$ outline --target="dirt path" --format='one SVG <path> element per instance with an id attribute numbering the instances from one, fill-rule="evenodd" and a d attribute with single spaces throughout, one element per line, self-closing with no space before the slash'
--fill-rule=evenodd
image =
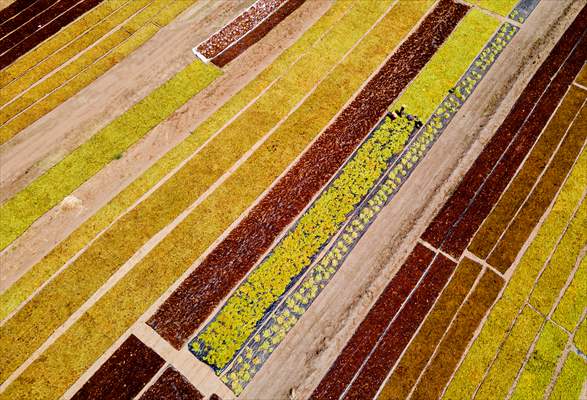
<path id="1" fill-rule="evenodd" d="M 260 42 L 224 69 L 225 73 L 211 85 L 192 99 L 125 153 L 123 158 L 110 164 L 71 194 L 82 201 L 83 208 L 67 209 L 57 206 L 38 220 L 18 239 L 0 254 L 0 264 L 8 267 L 2 269 L 0 277 L 0 290 L 4 290 L 46 254 L 60 241 L 99 209 L 168 151 L 189 135 L 197 125 L 203 121 L 227 100 L 242 88 L 277 57 L 284 49 L 292 44 L 315 21 L 329 8 L 332 0 L 315 0 L 299 8 L 287 19 L 280 24 Z"/>
<path id="2" fill-rule="evenodd" d="M 2 166 L 0 173 L 0 202 L 12 196 L 111 121 L 195 59 L 190 49 L 228 22 L 254 0 L 248 0 L 236 2 L 229 0 L 201 0 L 170 24 L 159 31 L 152 39 L 72 98 L 21 132 L 14 138 L 0 147 L 0 162 Z"/>
<path id="3" fill-rule="evenodd" d="M 242 394 L 239 398 L 287 398 L 292 387 L 297 398 L 306 398 L 321 379 L 391 277 L 393 276 L 419 236 L 454 188 L 501 122 L 528 81 L 564 30 L 570 23 L 585 1 L 575 2 L 567 15 L 561 13 L 572 0 L 559 2 L 543 1 L 534 12 L 434 147 L 390 205 L 386 207 L 351 254 L 343 267 Z"/>

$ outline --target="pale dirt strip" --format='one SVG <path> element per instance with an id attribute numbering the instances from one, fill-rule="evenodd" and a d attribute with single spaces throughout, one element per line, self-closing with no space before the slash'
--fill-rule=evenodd
<path id="1" fill-rule="evenodd" d="M 190 48 L 194 41 L 204 38 L 235 15 L 239 14 L 244 7 L 253 0 L 236 1 L 228 0 L 200 0 L 185 11 L 170 24 L 162 29 L 151 39 L 77 94 L 22 131 L 9 141 L 0 146 L 0 161 L 3 166 L 0 176 L 0 201 L 4 201 L 16 193 L 110 122 L 194 60 Z"/>
<path id="2" fill-rule="evenodd" d="M 171 223 L 152 238 L 138 251 L 96 292 L 77 310 L 71 315 L 69 319 L 50 336 L 45 343 L 41 346 L 0 386 L 0 392 L 6 388 L 36 359 L 43 354 L 48 347 L 71 326 L 100 298 L 111 288 L 159 242 L 186 217 L 189 212 L 194 208 L 217 187 L 252 154 L 253 150 L 262 144 L 270 135 L 276 129 L 293 113 L 316 88 L 323 79 L 312 88 L 312 89 L 287 115 L 248 152 L 224 175 L 195 202 Z M 213 249 L 215 245 L 223 239 L 233 227 L 237 225 L 247 213 L 264 196 L 262 195 L 248 208 L 209 248 L 194 264 L 186 273 L 190 273 L 205 256 Z M 135 325 L 135 326 L 147 320 L 150 316 L 181 282 L 185 278 L 182 276 L 156 303 L 151 306 Z M 91 376 L 90 371 L 95 372 L 107 358 L 103 356 L 78 380 L 79 387 Z M 341 61 L 344 61 L 356 46 L 373 28 L 368 30 L 345 55 Z M 317 10 L 324 12 L 330 3 L 324 2 L 324 10 Z M 186 349 L 186 355 L 191 359 L 195 359 Z M 279 176 L 285 175 L 294 163 Z M 117 346 L 110 349 L 110 354 L 114 352 Z M 389 12 L 396 3 L 395 1 L 388 11 Z M 333 70 L 340 62 L 330 68 Z M 271 185 L 264 194 L 268 192 L 273 185 Z M 119 338 L 117 345 L 121 343 Z M 312 141 L 307 147 L 311 146 Z M 335 115 L 332 120 L 336 119 Z"/>
<path id="3" fill-rule="evenodd" d="M 159 298 L 127 332 L 124 336 L 125 338 L 132 333 L 141 339 L 175 367 L 195 385 L 201 391 L 206 395 L 206 388 L 211 388 L 209 395 L 213 392 L 218 394 L 223 398 L 233 398 L 233 394 L 220 380 L 207 365 L 196 359 L 185 346 L 179 351 L 174 349 L 164 340 L 157 335 L 146 323 L 147 319 L 151 316 L 181 283 L 199 264 L 219 242 L 223 240 L 233 228 L 237 226 L 248 213 L 272 188 L 272 183 L 257 199 L 222 235 L 218 237 L 205 253 L 201 255 L 191 267 Z M 120 338 L 105 354 L 100 357 L 89 370 L 84 373 L 76 383 L 68 391 L 68 396 L 74 394 L 112 354 L 124 340 Z M 393 8 L 398 2 L 394 2 L 389 8 L 343 57 L 343 61 L 358 44 L 362 38 L 366 36 Z M 349 103 L 350 104 L 367 82 L 367 80 L 329 122 L 333 122 Z M 275 179 L 274 183 L 287 173 L 305 151 L 303 151 L 280 176 Z M 310 147 L 320 135 L 316 137 L 306 148 Z M 112 284 L 108 283 L 104 286 L 110 288 Z M 231 168 L 236 170 L 237 164 Z M 88 303 L 96 302 L 91 299 Z M 276 240 L 280 240 L 283 233 Z M 223 305 L 221 304 L 216 308 L 218 309 Z M 211 313 L 210 318 L 215 314 Z"/>
<path id="4" fill-rule="evenodd" d="M 585 2 L 567 0 L 558 2 L 544 1 L 537 7 L 469 100 L 410 178 L 410 185 L 404 185 L 392 203 L 386 207 L 348 258 L 344 267 L 339 271 L 314 304 L 305 314 L 241 395 L 242 399 L 267 398 L 287 398 L 291 388 L 299 399 L 308 397 L 339 353 L 423 231 L 503 120 L 533 74 Z M 562 13 L 566 6 L 570 6 L 569 13 Z"/>
<path id="5" fill-rule="evenodd" d="M 7 7 L 11 4 L 15 2 L 17 0 L 0 0 L 0 10 L 1 10 Z"/>
<path id="6" fill-rule="evenodd" d="M 83 203 L 83 208 L 66 209 L 58 205 L 37 220 L 27 231 L 0 254 L 0 264 L 8 266 L 1 271 L 0 280 L 0 290 L 5 290 L 52 249 L 56 245 L 127 186 L 168 151 L 192 133 L 194 129 L 270 64 L 331 6 L 333 0 L 314 0 L 298 9 L 268 34 L 266 38 L 225 68 L 224 74 L 174 113 L 169 119 L 162 123 L 126 152 L 123 158 L 110 164 L 71 194 Z M 197 153 L 224 128 L 221 128 L 188 158 L 179 165 L 131 207 L 126 212 L 130 210 L 166 181 L 178 169 Z M 230 120 L 228 124 L 248 108 L 248 105 Z"/>

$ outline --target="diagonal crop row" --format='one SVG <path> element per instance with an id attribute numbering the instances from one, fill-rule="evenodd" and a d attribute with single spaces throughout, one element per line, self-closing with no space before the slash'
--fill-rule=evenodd
<path id="1" fill-rule="evenodd" d="M 415 121 L 403 117 L 392 120 L 387 116 L 346 163 L 323 192 L 269 254 L 236 290 L 210 323 L 206 326 L 190 344 L 190 349 L 197 357 L 211 366 L 218 373 L 227 365 L 247 339 L 249 340 L 256 326 L 263 321 L 285 291 L 295 283 L 297 279 L 307 268 L 356 207 L 364 198 L 388 167 L 389 163 L 402 151 L 415 127 Z"/>
<path id="2" fill-rule="evenodd" d="M 36 22 L 35 29 L 33 33 L 20 40 L 17 41 L 18 38 L 13 38 L 7 42 L 5 49 L 7 50 L 0 55 L 0 69 L 4 68 L 29 51 L 43 41 L 59 31 L 59 30 L 98 5 L 102 0 L 86 0 L 75 5 L 62 13 L 56 11 L 47 13 L 47 17 Z M 39 24 L 43 27 L 38 28 Z"/>
<path id="3" fill-rule="evenodd" d="M 452 104 L 449 97 L 439 107 L 431 119 L 409 144 L 385 175 L 385 179 L 372 190 L 369 196 L 358 208 L 346 225 L 328 253 L 315 264 L 293 292 L 289 294 L 266 324 L 256 330 L 262 339 L 259 343 L 251 339 L 244 347 L 236 361 L 221 378 L 234 390 L 242 390 L 269 357 L 295 323 L 308 308 L 340 267 L 352 249 L 360 239 L 385 205 L 389 203 L 416 166 L 441 134 L 461 105 L 455 99 Z M 467 82 L 474 77 L 476 82 L 483 77 L 487 68 L 480 73 L 470 69 L 461 80 Z M 506 30 L 512 25 L 504 25 Z M 497 33 L 492 40 L 499 38 Z M 491 48 L 491 42 L 485 48 Z M 474 63 L 479 59 L 485 56 L 481 55 Z M 503 26 L 499 32 L 503 31 Z"/>
<path id="4" fill-rule="evenodd" d="M 305 2 L 307 0 L 287 0 L 287 1 L 266 18 L 258 25 L 249 31 L 237 41 L 234 42 L 211 60 L 215 65 L 222 67 L 229 63 L 236 58 L 246 50 L 257 42 L 270 32 L 273 28 Z"/>
<path id="5" fill-rule="evenodd" d="M 60 393 L 130 326 L 185 271 L 284 170 L 320 131 L 385 58 L 397 42 L 382 41 L 382 37 L 389 37 L 395 22 L 395 15 L 381 21 L 358 45 L 308 99 L 300 111 L 292 114 L 291 121 L 281 127 L 216 190 L 207 197 L 148 254 L 122 277 L 67 330 L 62 334 L 9 385 L 0 397 L 19 398 L 32 386 L 43 393 Z M 129 241 L 144 240 L 144 237 L 137 237 L 136 232 L 143 233 L 152 221 L 109 243 L 99 261 L 102 269 L 96 270 L 94 259 L 86 257 L 83 264 L 77 265 L 75 274 L 68 274 L 74 281 L 88 283 L 82 290 L 72 290 L 76 286 L 55 284 L 55 292 L 60 300 L 58 311 L 63 314 L 61 307 L 67 307 L 65 299 L 75 298 L 75 302 L 82 301 L 121 264 L 127 260 L 113 257 L 113 243 L 124 247 Z M 366 15 L 371 18 L 371 24 L 389 8 L 389 4 L 377 1 L 372 4 L 362 2 L 358 21 L 367 25 Z M 190 178 L 181 182 L 180 189 L 173 188 L 173 198 L 179 201 L 178 193 L 188 193 L 187 184 L 199 184 L 191 173 Z M 303 77 L 322 68 L 325 59 L 321 57 L 318 65 L 303 65 L 310 68 Z M 236 136 L 237 143 L 242 143 L 243 137 L 240 133 L 252 135 L 259 133 L 247 127 Z M 220 140 L 217 144 L 221 156 L 232 156 L 226 149 L 226 142 Z M 43 321 L 36 320 L 43 331 L 49 322 L 55 327 L 55 319 L 47 320 L 45 312 Z M 322 107 L 316 116 L 321 117 L 308 121 L 309 109 Z M 54 382 L 52 371 L 66 368 Z M 271 102 L 271 110 L 288 104 Z M 348 32 L 342 30 L 344 41 L 350 40 Z M 306 82 L 292 81 L 295 89 Z M 344 98 L 336 97 L 331 93 L 346 94 Z M 169 209 L 170 202 L 165 202 L 163 209 Z M 69 271 L 82 257 L 64 271 Z M 411 1 L 409 5 L 412 12 L 415 3 Z M 32 321 L 22 321 L 26 327 Z M 321 47 L 318 51 L 322 55 L 325 49 Z M 73 291 L 64 296 L 64 290 Z M 422 8 L 430 3 L 421 2 Z M 338 48 L 326 47 L 334 52 Z M 81 278 L 73 276 L 82 272 Z M 372 54 L 367 61 L 365 54 Z M 344 79 L 345 85 L 340 84 L 340 79 Z M 56 368 L 57 364 L 68 366 Z M 286 100 L 293 94 L 289 92 Z M 23 352 L 17 353 L 20 358 Z"/>
<path id="6" fill-rule="evenodd" d="M 115 154 L 123 152 L 214 80 L 221 72 L 214 67 L 205 65 L 199 59 L 188 66 L 134 105 L 130 109 L 101 130 L 61 161 L 12 198 L 0 206 L 0 213 L 3 223 L 0 229 L 0 249 L 4 248 L 21 234 L 38 218 L 114 159 Z"/>
<path id="7" fill-rule="evenodd" d="M 587 23 L 587 9 L 583 9 L 570 28 L 566 31 L 559 44 L 537 71 L 496 133 L 469 170 L 462 181 L 422 236 L 424 240 L 456 257 L 460 256 L 479 226 L 487 216 L 539 135 L 575 76 L 583 64 L 587 53 L 587 47 L 578 42 L 585 40 L 582 34 Z"/>
<path id="8" fill-rule="evenodd" d="M 462 8 L 449 1 L 442 1 L 432 14 L 424 20 L 417 30 L 399 47 L 377 73 L 303 156 L 255 207 L 244 218 L 167 300 L 148 322 L 158 333 L 177 348 L 184 344 L 215 307 L 255 264 L 283 229 L 287 227 L 334 174 L 345 160 L 376 124 L 389 105 L 409 82 L 427 62 L 441 43 L 432 43 L 428 39 L 432 34 L 445 40 L 463 15 Z M 410 2 L 407 8 L 398 9 L 381 22 L 381 29 L 395 30 L 391 23 L 416 3 Z M 404 57 L 414 49 L 418 49 L 418 57 Z M 420 3 L 422 11 L 427 3 Z"/>
<path id="9" fill-rule="evenodd" d="M 0 315 L 3 319 L 72 257 L 86 246 L 90 241 L 127 211 L 133 204 L 160 180 L 185 160 L 222 127 L 241 110 L 246 109 L 262 91 L 268 87 L 294 63 L 297 58 L 304 54 L 331 29 L 333 24 L 349 11 L 349 3 L 341 2 L 334 6 L 289 49 L 255 79 L 202 124 L 179 145 L 170 151 L 106 205 L 84 223 L 66 239 L 59 244 L 47 255 L 6 291 L 0 295 Z M 211 159 L 216 158 L 214 154 L 210 154 Z M 226 137 L 225 143 L 232 142 Z"/>
<path id="10" fill-rule="evenodd" d="M 5 88 L 7 95 L 4 102 L 18 94 L 36 79 L 42 81 L 4 107 L 0 113 L 0 144 L 5 142 L 83 89 L 147 41 L 163 26 L 171 21 L 166 16 L 173 17 L 191 5 L 195 0 L 182 1 L 169 4 L 164 0 L 137 0 L 129 3 L 128 7 L 122 8 L 121 13 L 106 21 L 93 34 L 80 37 L 84 41 L 75 41 L 39 64 L 28 64 L 23 79 L 14 81 Z M 116 30 L 80 56 L 75 58 L 77 53 L 111 30 L 114 24 L 121 22 L 133 14 L 135 14 Z M 67 55 L 73 61 L 44 80 L 44 74 L 67 61 Z M 81 29 L 87 28 L 82 24 Z"/>

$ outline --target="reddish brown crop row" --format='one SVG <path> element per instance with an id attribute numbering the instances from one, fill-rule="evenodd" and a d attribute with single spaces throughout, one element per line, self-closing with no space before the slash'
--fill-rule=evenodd
<path id="1" fill-rule="evenodd" d="M 0 31 L 0 37 L 4 36 L 21 26 L 46 9 L 56 2 L 53 0 L 39 0 L 34 2 L 28 7 L 20 12 L 12 18 L 8 20 L 4 19 L 1 20 Z"/>
<path id="2" fill-rule="evenodd" d="M 152 386 L 140 397 L 140 400 L 202 400 L 204 397 L 187 379 L 172 367 L 168 367 Z"/>
<path id="3" fill-rule="evenodd" d="M 326 375 L 312 394 L 311 399 L 339 399 L 344 393 L 346 398 L 364 399 L 373 397 L 414 333 L 453 271 L 456 264 L 442 255 L 437 255 L 422 245 L 418 244 L 379 298 L 360 325 Z M 407 299 L 404 308 L 398 310 Z"/>
<path id="4" fill-rule="evenodd" d="M 229 63 L 261 39 L 283 20 L 305 2 L 307 0 L 289 0 L 272 14 L 235 42 L 215 57 L 213 58 L 212 62 L 219 67 L 222 67 Z"/>
<path id="5" fill-rule="evenodd" d="M 80 0 L 61 0 L 37 14 L 8 35 L 0 40 L 0 69 L 8 66 L 18 58 L 58 31 L 65 26 L 103 1 L 104 0 L 85 0 L 78 2 Z"/>
<path id="6" fill-rule="evenodd" d="M 438 214 L 423 235 L 423 239 L 457 258 L 462 254 L 472 237 L 495 204 L 531 148 L 569 86 L 585 61 L 587 53 L 587 44 L 584 37 L 584 33 L 587 26 L 587 9 L 584 8 L 533 77 L 501 126 L 467 173 L 457 189 Z"/>
<path id="7" fill-rule="evenodd" d="M 326 130 L 292 168 L 242 221 L 211 253 L 194 272 L 190 275 L 149 320 L 148 324 L 176 348 L 180 348 L 229 292 L 246 274 L 269 248 L 277 236 L 302 211 L 318 190 L 323 187 L 379 120 L 388 107 L 433 55 L 468 10 L 466 6 L 447 0 L 442 0 L 438 5 L 422 22 L 416 31 L 406 39 L 352 102 Z"/>
<path id="8" fill-rule="evenodd" d="M 213 59 L 215 57 L 242 37 L 251 30 L 274 11 L 283 4 L 287 0 L 259 0 L 248 9 L 220 30 L 198 46 L 197 49 L 202 55 L 209 59 Z"/>
<path id="9" fill-rule="evenodd" d="M 136 336 L 131 335 L 94 374 L 72 398 L 72 400 L 93 399 L 127 399 L 134 398 L 155 375 L 164 364 L 164 360 L 150 348 L 144 345 Z"/>
<path id="10" fill-rule="evenodd" d="M 0 24 L 3 24 L 20 13 L 24 11 L 33 4 L 30 0 L 16 0 L 5 8 L 0 11 Z"/>

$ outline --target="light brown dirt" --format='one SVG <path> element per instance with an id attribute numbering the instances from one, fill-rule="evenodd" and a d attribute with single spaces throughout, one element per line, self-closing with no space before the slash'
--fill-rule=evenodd
<path id="1" fill-rule="evenodd" d="M 515 100 L 556 41 L 585 3 L 567 0 L 559 2 L 543 1 L 538 7 L 436 144 L 392 202 L 386 207 L 346 261 L 343 267 L 241 395 L 244 400 L 261 398 L 286 399 L 293 388 L 298 399 L 307 398 L 344 346 L 377 297 L 397 270 L 417 239 L 451 192 L 505 117 Z M 570 11 L 563 14 L 565 7 L 572 3 Z"/>
<path id="2" fill-rule="evenodd" d="M 173 115 L 127 151 L 122 159 L 114 161 L 72 193 L 75 198 L 81 200 L 81 207 L 66 209 L 59 204 L 38 220 L 19 238 L 0 254 L 0 262 L 3 266 L 0 277 L 0 290 L 4 290 L 84 221 L 105 204 L 168 151 L 188 136 L 198 124 L 202 122 L 228 99 L 235 94 L 276 58 L 282 51 L 290 45 L 329 8 L 332 0 L 312 0 L 301 7 L 275 28 L 262 40 L 226 67 L 222 76 L 178 110 Z"/>
<path id="3" fill-rule="evenodd" d="M 250 4 L 253 0 L 236 1 L 228 0 L 200 0 L 169 25 L 160 30 L 153 38 L 75 96 L 21 132 L 12 139 L 0 147 L 0 201 L 4 201 L 20 190 L 107 124 L 191 62 L 194 58 L 191 48 L 221 27 Z"/>
<path id="4" fill-rule="evenodd" d="M 1 10 L 7 7 L 16 0 L 0 0 L 0 10 Z"/>

